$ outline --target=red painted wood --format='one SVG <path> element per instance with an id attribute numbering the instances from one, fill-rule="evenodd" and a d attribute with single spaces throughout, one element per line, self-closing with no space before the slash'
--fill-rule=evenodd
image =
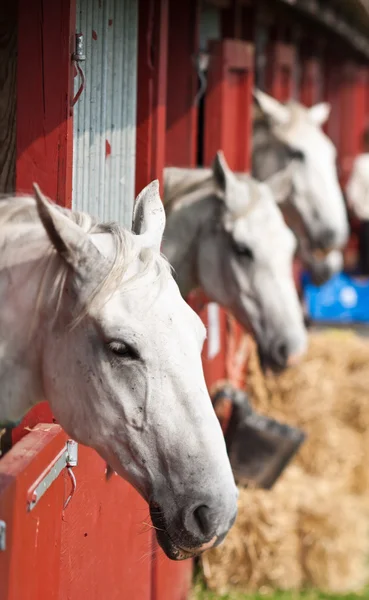
<path id="1" fill-rule="evenodd" d="M 340 139 L 341 107 L 340 99 L 341 81 L 341 69 L 333 57 L 328 56 L 325 61 L 324 78 L 324 100 L 328 102 L 331 106 L 331 112 L 327 123 L 324 127 L 324 129 L 339 151 Z"/>
<path id="2" fill-rule="evenodd" d="M 161 550 L 156 559 L 156 568 L 154 572 L 153 585 L 154 593 L 153 600 L 188 600 L 189 594 L 192 581 L 193 565 L 192 561 L 186 561 L 178 563 L 171 562 L 163 556 Z"/>
<path id="3" fill-rule="evenodd" d="M 199 0 L 185 0 L 179 3 L 175 0 L 169 0 L 169 15 L 168 44 L 169 48 L 168 59 L 167 90 L 166 147 L 166 165 L 173 166 L 183 166 L 192 167 L 196 166 L 197 136 L 197 123 L 198 111 L 194 101 L 197 93 L 198 85 L 194 59 L 198 52 L 199 35 L 198 33 L 200 5 Z"/>
<path id="4" fill-rule="evenodd" d="M 52 2 L 45 2 L 41 0 L 20 0 L 18 7 L 18 49 L 17 100 L 17 154 L 16 183 L 17 191 L 32 191 L 32 182 L 37 181 L 46 194 L 63 206 L 70 206 L 72 179 L 72 121 L 70 110 L 72 71 L 71 55 L 74 45 L 74 28 L 75 0 L 56 0 Z"/>
<path id="5" fill-rule="evenodd" d="M 118 600 L 125 598 L 133 600 L 151 600 L 151 569 L 152 535 L 147 504 L 130 485 L 115 474 L 108 481 L 105 474 L 106 463 L 92 450 L 80 445 L 79 450 L 79 465 L 73 470 L 77 481 L 76 491 L 64 514 L 61 531 L 61 542 L 60 585 L 59 600 L 83 598 Z"/>
<path id="6" fill-rule="evenodd" d="M 251 151 L 250 145 L 252 121 L 252 95 L 254 76 L 253 46 L 248 43 L 236 40 L 224 40 L 211 43 L 210 49 L 211 55 L 208 78 L 208 89 L 205 106 L 204 161 L 206 166 L 210 165 L 217 151 L 222 149 L 230 167 L 236 171 L 249 171 Z M 204 349 L 204 369 L 208 385 L 211 392 L 225 379 L 231 380 L 235 385 L 241 384 L 239 372 L 235 373 L 231 366 L 244 333 L 241 329 L 224 310 L 220 310 L 220 322 L 221 350 L 217 356 L 210 360 L 207 356 L 207 345 Z M 207 325 L 207 313 L 202 310 L 201 315 Z"/>
<path id="7" fill-rule="evenodd" d="M 232 39 L 242 39 L 243 35 L 243 8 L 240 0 L 231 0 L 229 7 L 225 8 L 222 12 L 222 18 L 221 22 L 222 28 L 222 38 L 225 39 L 229 38 Z"/>
<path id="8" fill-rule="evenodd" d="M 296 57 L 295 52 L 295 48 L 291 45 L 280 42 L 274 42 L 269 45 L 267 56 L 266 85 L 266 91 L 281 102 L 285 102 L 291 99 L 293 95 L 293 76 Z"/>
<path id="9" fill-rule="evenodd" d="M 349 177 L 355 157 L 362 152 L 362 136 L 367 123 L 367 103 L 368 69 L 351 63 L 347 63 L 341 71 L 341 118 L 340 141 L 341 178 L 343 186 L 345 186 Z"/>
<path id="10" fill-rule="evenodd" d="M 166 97 L 167 91 L 167 57 L 168 35 L 168 0 L 139 0 L 139 31 L 137 95 L 136 172 L 136 189 L 137 193 L 152 180 L 156 178 L 162 179 L 162 174 L 165 163 Z"/>
<path id="11" fill-rule="evenodd" d="M 224 151 L 228 162 L 235 171 L 247 171 L 250 163 L 251 112 L 252 105 L 249 101 L 253 87 L 253 64 L 254 50 L 252 45 L 246 42 L 236 40 L 210 41 L 210 47 L 211 60 L 209 65 L 208 82 L 208 89 L 205 107 L 205 128 L 204 161 L 205 165 L 210 165 L 216 153 L 220 148 Z"/>
<path id="12" fill-rule="evenodd" d="M 316 58 L 303 58 L 301 62 L 301 73 L 300 96 L 300 102 L 306 106 L 312 106 L 322 100 L 322 71 L 320 61 Z"/>
<path id="13" fill-rule="evenodd" d="M 58 600 L 60 576 L 59 569 L 63 507 L 67 491 L 65 475 L 61 473 L 31 512 L 27 512 L 27 501 L 28 491 L 59 454 L 66 442 L 66 436 L 58 425 L 40 425 L 6 454 L 0 461 L 0 519 L 5 521 L 7 526 L 6 537 L 6 552 L 0 552 L 0 600 Z"/>
<path id="14" fill-rule="evenodd" d="M 20 0 L 18 7 L 17 137 L 16 176 L 16 188 L 18 192 L 31 192 L 33 182 L 37 182 L 45 193 L 62 206 L 71 206 L 72 181 L 73 124 L 70 107 L 73 90 L 73 77 L 71 57 L 74 47 L 75 17 L 75 0 L 58 0 L 48 3 L 41 0 Z M 19 427 L 14 430 L 12 437 L 14 443 L 27 433 L 26 427 L 32 427 L 41 422 L 52 422 L 52 414 L 47 404 L 43 403 L 33 409 L 27 416 Z"/>

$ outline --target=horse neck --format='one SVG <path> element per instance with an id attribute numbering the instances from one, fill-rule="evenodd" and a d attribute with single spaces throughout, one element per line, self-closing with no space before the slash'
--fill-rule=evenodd
<path id="1" fill-rule="evenodd" d="M 0 390 L 0 423 L 13 424 L 21 419 L 28 410 L 35 404 L 44 399 L 42 383 L 42 343 L 43 329 L 36 319 L 39 307 L 42 315 L 42 323 L 46 322 L 45 315 L 42 311 L 42 306 L 38 307 L 38 293 L 42 278 L 37 259 L 30 262 L 22 262 L 12 267 L 0 267 L 0 301 L 2 308 L 0 312 Z"/>
<path id="2" fill-rule="evenodd" d="M 177 201 L 172 204 L 173 209 L 168 216 L 163 240 L 162 251 L 173 267 L 175 271 L 174 275 L 182 295 L 186 297 L 190 291 L 199 286 L 197 265 L 198 245 L 205 227 L 214 221 L 219 202 L 213 193 L 194 200 L 186 201 L 186 197 L 178 198 L 179 207 L 176 208 Z"/>

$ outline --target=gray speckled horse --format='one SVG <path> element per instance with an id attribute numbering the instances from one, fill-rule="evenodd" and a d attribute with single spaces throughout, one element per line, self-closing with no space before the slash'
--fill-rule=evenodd
<path id="1" fill-rule="evenodd" d="M 212 169 L 194 169 L 166 168 L 165 173 L 165 186 L 164 201 L 167 212 L 167 223 L 163 240 L 162 251 L 173 266 L 180 290 L 184 297 L 193 289 L 200 286 L 212 300 L 229 309 L 241 324 L 252 332 L 256 338 L 263 365 L 277 370 L 282 369 L 295 362 L 305 350 L 307 340 L 301 311 L 292 275 L 292 263 L 296 243 L 293 235 L 286 225 L 268 186 L 260 183 L 247 176 L 236 177 L 228 167 L 221 152 L 216 156 Z"/>
<path id="2" fill-rule="evenodd" d="M 99 224 L 87 215 L 55 207 L 36 187 L 36 201 L 30 197 L 4 199 L 0 203 L 0 422 L 9 424 L 18 420 L 35 404 L 47 398 L 58 421 L 74 439 L 95 449 L 115 471 L 130 482 L 148 502 L 159 542 L 170 558 L 181 559 L 193 556 L 221 541 L 235 518 L 237 493 L 220 426 L 214 412 L 204 379 L 200 356 L 206 331 L 199 318 L 183 300 L 166 261 L 159 254 L 166 216 L 158 192 L 158 183 L 154 182 L 142 192 L 136 201 L 132 233 L 116 225 Z"/>
<path id="3" fill-rule="evenodd" d="M 285 105 L 257 89 L 255 95 L 259 110 L 255 109 L 252 167 L 253 176 L 262 181 L 268 180 L 275 191 L 275 195 L 288 224 L 294 231 L 299 242 L 298 252 L 306 266 L 319 281 L 326 279 L 334 272 L 342 268 L 342 256 L 340 251 L 347 242 L 349 229 L 344 200 L 339 185 L 336 166 L 336 149 L 331 141 L 322 130 L 322 126 L 328 117 L 330 108 L 325 102 L 308 109 L 295 101 Z"/>

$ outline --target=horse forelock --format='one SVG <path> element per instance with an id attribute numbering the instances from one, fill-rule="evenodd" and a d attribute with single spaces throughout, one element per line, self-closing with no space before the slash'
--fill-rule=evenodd
<path id="1" fill-rule="evenodd" d="M 61 258 L 52 245 L 39 218 L 35 200 L 31 197 L 14 197 L 0 198 L 0 271 L 4 268 L 10 269 L 15 266 L 31 261 L 39 261 L 40 271 L 40 285 L 37 300 L 38 309 L 44 303 L 54 303 L 56 316 L 59 311 L 69 268 L 65 261 Z M 155 281 L 161 286 L 170 276 L 170 266 L 165 257 L 150 249 L 141 247 L 135 240 L 136 236 L 116 223 L 102 223 L 88 214 L 57 206 L 56 207 L 88 234 L 108 234 L 112 236 L 114 247 L 114 256 L 106 262 L 107 270 L 102 281 L 98 281 L 73 321 L 77 323 L 88 311 L 94 302 L 102 302 L 111 294 L 118 290 L 124 290 L 132 283 L 144 279 L 149 272 L 156 271 Z M 136 260 L 138 267 L 134 275 L 123 280 L 129 266 Z M 30 247 L 29 232 L 32 232 L 32 253 L 28 251 Z"/>

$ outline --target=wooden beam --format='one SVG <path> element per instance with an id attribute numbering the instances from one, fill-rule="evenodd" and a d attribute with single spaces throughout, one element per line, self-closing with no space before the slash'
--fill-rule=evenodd
<path id="1" fill-rule="evenodd" d="M 71 111 L 71 102 L 73 95 L 73 74 L 71 57 L 74 50 L 75 36 L 75 0 L 56 0 L 52 2 L 45 2 L 41 0 L 18 0 L 18 57 L 17 80 L 17 110 L 16 187 L 17 191 L 30 192 L 34 181 L 38 182 L 45 194 L 63 206 L 71 206 L 72 178 L 73 127 Z"/>
<path id="2" fill-rule="evenodd" d="M 136 160 L 136 190 L 137 194 L 151 181 L 157 177 L 161 181 L 165 162 L 166 103 L 167 85 L 168 22 L 168 0 L 139 0 L 139 30 L 137 86 L 138 84 L 137 105 Z"/>
<path id="3" fill-rule="evenodd" d="M 167 96 L 166 129 L 166 165 L 196 167 L 197 139 L 197 127 L 198 109 L 195 103 L 198 85 L 198 78 L 195 63 L 195 59 L 199 49 L 199 27 L 200 5 L 199 0 L 182 0 L 179 4 L 177 0 L 170 0 L 169 7 L 169 25 L 168 42 L 170 50 L 168 55 Z"/>
<path id="4" fill-rule="evenodd" d="M 11 0 L 5 0 L 1 3 L 0 10 L 0 137 L 1 141 L 0 150 L 0 193 L 10 193 L 15 191 L 16 143 L 16 80 L 17 58 L 17 9 L 16 4 Z"/>

